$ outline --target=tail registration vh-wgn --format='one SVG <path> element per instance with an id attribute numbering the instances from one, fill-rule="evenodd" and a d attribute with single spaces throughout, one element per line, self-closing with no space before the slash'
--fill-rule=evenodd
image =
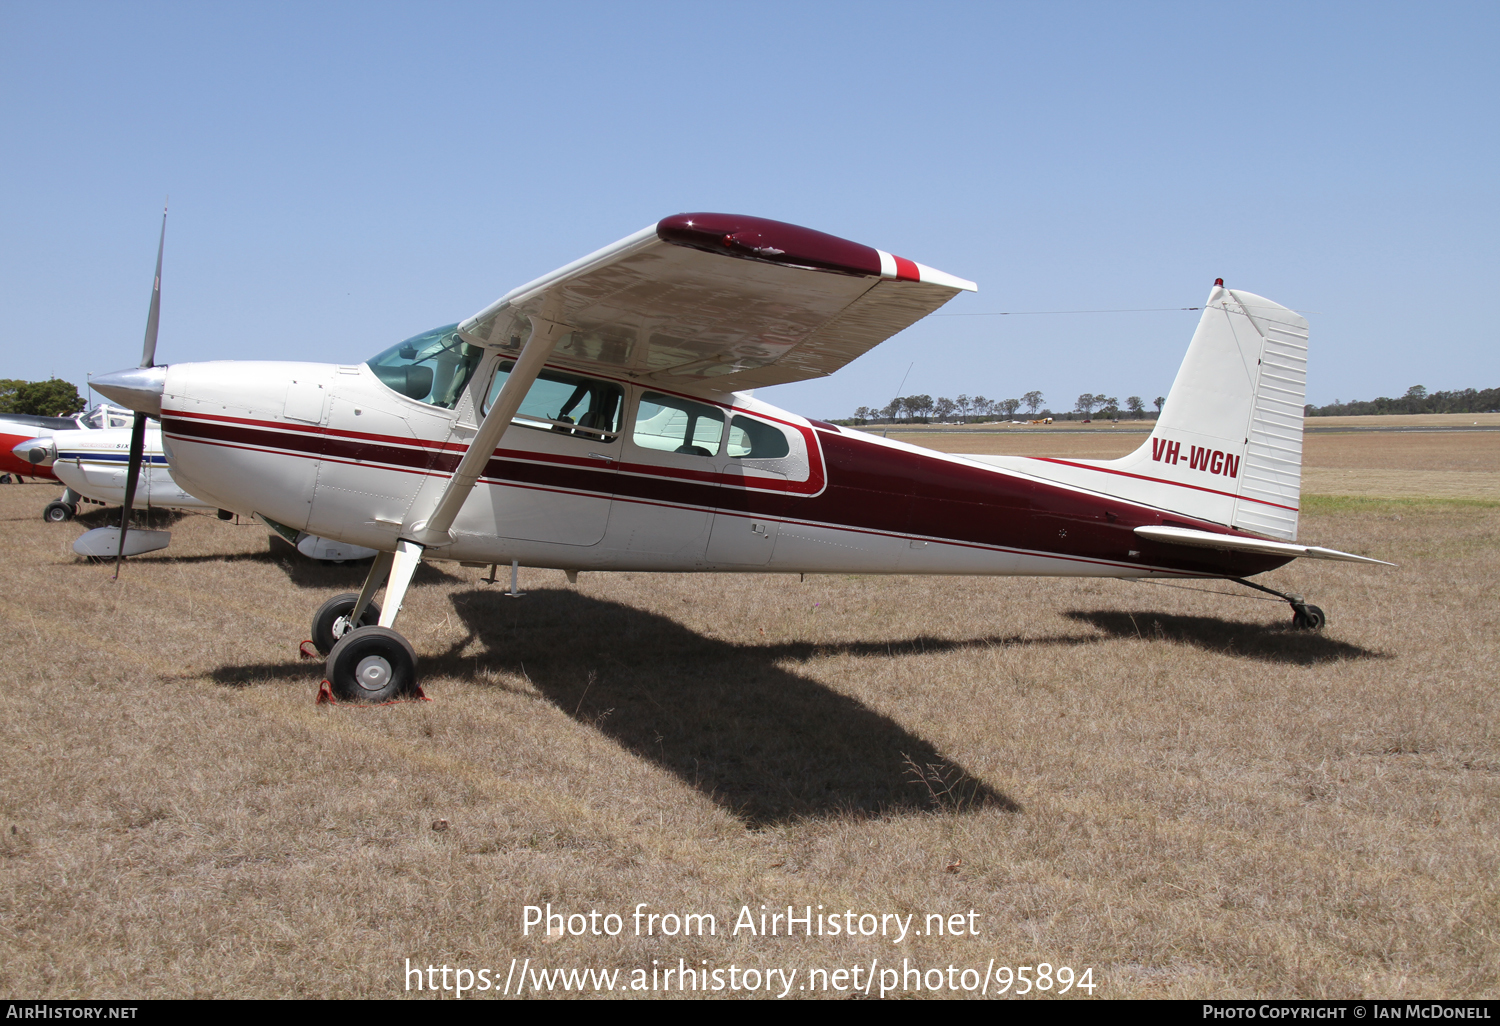
<path id="1" fill-rule="evenodd" d="M 514 290 L 462 322 L 432 329 L 358 364 L 215 362 L 151 366 L 155 339 L 140 368 L 94 379 L 95 390 L 160 421 L 173 476 L 189 491 L 221 508 L 257 514 L 274 526 L 379 550 L 362 590 L 326 602 L 313 619 L 313 641 L 327 656 L 327 678 L 341 699 L 383 700 L 415 691 L 418 659 L 394 627 L 414 571 L 423 559 L 581 570 L 856 573 L 1201 578 L 1245 579 L 1301 557 L 1380 562 L 1297 542 L 1307 325 L 1301 315 L 1272 302 L 1216 283 L 1155 430 L 1136 452 L 1115 461 L 950 456 L 787 413 L 752 397 L 750 389 L 827 375 L 975 285 L 907 259 L 805 228 L 749 216 L 678 214 Z M 1291 603 L 1297 626 L 1321 627 L 1321 610 L 1275 591 Z"/>

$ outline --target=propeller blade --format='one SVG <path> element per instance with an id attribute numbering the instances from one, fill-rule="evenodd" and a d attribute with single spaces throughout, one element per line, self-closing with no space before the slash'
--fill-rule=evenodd
<path id="1" fill-rule="evenodd" d="M 143 456 L 145 433 L 149 415 L 142 413 L 136 413 L 134 418 L 130 445 L 127 476 L 114 577 L 117 581 L 124 556 L 126 538 Z"/>
<path id="2" fill-rule="evenodd" d="M 148 414 L 137 412 L 133 419 L 124 501 L 122 508 L 118 547 L 113 580 L 117 581 L 124 556 L 126 538 L 142 461 Z M 167 210 L 165 204 L 143 350 L 141 368 L 153 368 L 159 325 L 161 278 Z"/>
<path id="3" fill-rule="evenodd" d="M 143 349 L 141 368 L 149 368 L 154 366 L 154 356 L 157 342 L 160 308 L 160 290 L 167 210 L 164 205 L 163 221 L 159 243 L 159 247 Z"/>

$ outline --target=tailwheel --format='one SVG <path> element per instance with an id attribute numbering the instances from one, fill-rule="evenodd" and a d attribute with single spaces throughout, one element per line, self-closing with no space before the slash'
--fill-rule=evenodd
<path id="1" fill-rule="evenodd" d="M 61 523 L 72 519 L 76 514 L 76 507 L 62 501 L 55 501 L 48 504 L 43 511 L 43 519 L 48 522 L 55 523 Z"/>
<path id="2" fill-rule="evenodd" d="M 1322 629 L 1326 622 L 1326 617 L 1323 611 L 1315 605 L 1301 604 L 1293 604 L 1294 615 L 1292 623 L 1294 628 L 1299 629 L 1316 631 Z"/>
<path id="3" fill-rule="evenodd" d="M 417 693 L 416 657 L 412 646 L 397 631 L 377 626 L 365 626 L 350 631 L 333 646 L 326 663 L 326 675 L 334 695 L 340 700 L 354 702 L 385 702 Z"/>
<path id="4" fill-rule="evenodd" d="M 372 602 L 368 603 L 357 624 L 352 622 L 349 615 L 358 604 L 359 593 L 346 593 L 331 598 L 319 607 L 312 620 L 311 639 L 318 652 L 323 655 L 329 655 L 339 640 L 356 627 L 376 626 L 381 614 L 379 606 Z"/>
<path id="5" fill-rule="evenodd" d="M 1295 629 L 1317 631 L 1322 629 L 1326 623 L 1326 616 L 1321 608 L 1304 602 L 1302 595 L 1283 592 L 1240 578 L 1234 578 L 1235 582 L 1255 590 L 1278 597 L 1288 602 L 1293 611 L 1292 627 Z"/>

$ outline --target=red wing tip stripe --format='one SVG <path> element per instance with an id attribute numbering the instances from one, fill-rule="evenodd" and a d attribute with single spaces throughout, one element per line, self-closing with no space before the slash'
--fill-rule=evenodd
<path id="1" fill-rule="evenodd" d="M 1294 512 L 1299 512 L 1298 507 L 1293 507 L 1210 488 L 1112 469 L 1082 464 L 1058 458 L 1034 457 L 1040 461 L 1053 463 L 1081 469 L 1117 475 L 1150 482 L 1192 489 L 1230 498 L 1236 498 Z"/>
<path id="2" fill-rule="evenodd" d="M 880 260 L 880 274 L 881 278 L 918 282 L 922 280 L 919 266 L 913 261 L 882 251 L 877 250 Z"/>

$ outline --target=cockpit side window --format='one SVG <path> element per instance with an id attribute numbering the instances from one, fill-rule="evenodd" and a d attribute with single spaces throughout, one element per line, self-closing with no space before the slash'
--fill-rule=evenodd
<path id="1" fill-rule="evenodd" d="M 724 428 L 724 415 L 718 408 L 678 397 L 652 392 L 643 392 L 638 406 L 633 436 L 635 444 L 644 448 L 677 453 L 711 457 L 717 455 Z"/>
<path id="2" fill-rule="evenodd" d="M 545 369 L 539 375 L 523 400 L 512 422 L 518 425 L 612 442 L 619 432 L 624 391 L 616 384 Z M 514 366 L 514 360 L 501 361 L 489 389 L 483 409 L 487 413 Z"/>
<path id="3" fill-rule="evenodd" d="M 485 351 L 462 340 L 454 324 L 437 328 L 410 338 L 367 361 L 367 365 L 384 384 L 404 396 L 445 409 L 454 409 Z"/>

